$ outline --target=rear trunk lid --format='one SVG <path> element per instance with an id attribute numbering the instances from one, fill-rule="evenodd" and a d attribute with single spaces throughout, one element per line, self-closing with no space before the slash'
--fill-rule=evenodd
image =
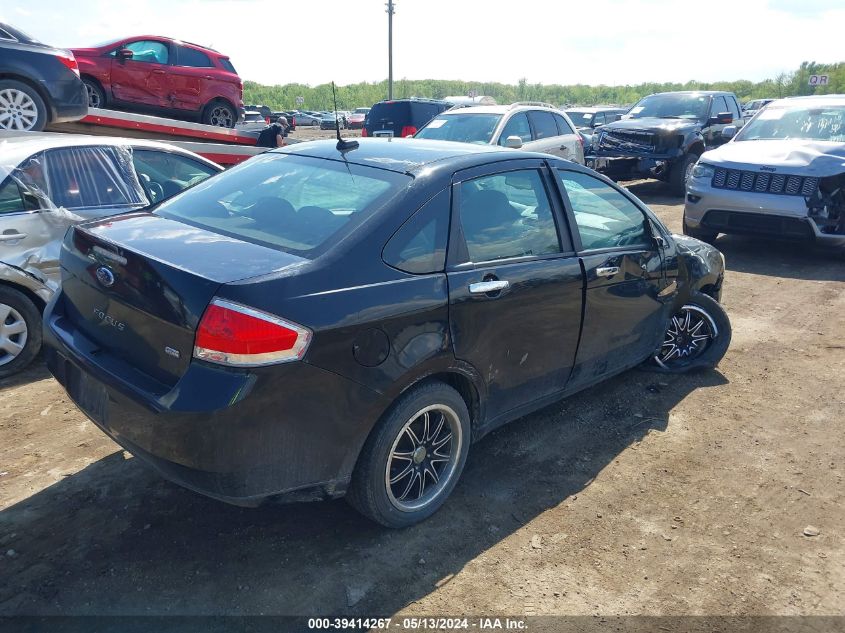
<path id="1" fill-rule="evenodd" d="M 82 334 L 100 347 L 96 354 L 109 354 L 167 385 L 173 385 L 186 370 L 191 360 L 196 329 L 204 311 L 222 284 L 274 272 L 303 262 L 303 258 L 147 213 L 135 213 L 111 218 L 75 227 L 69 231 L 62 249 L 62 306 L 64 315 Z"/>

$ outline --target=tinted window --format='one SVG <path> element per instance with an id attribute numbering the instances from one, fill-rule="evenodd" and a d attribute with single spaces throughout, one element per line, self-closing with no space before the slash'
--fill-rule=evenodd
<path id="1" fill-rule="evenodd" d="M 0 187 L 0 214 L 22 212 L 26 210 L 19 186 L 13 178 L 9 175 Z"/>
<path id="2" fill-rule="evenodd" d="M 12 40 L 16 40 L 15 39 L 11 34 L 4 30 L 4 29 L 0 28 L 0 39 Z"/>
<path id="3" fill-rule="evenodd" d="M 531 132 L 527 116 L 523 113 L 517 113 L 508 120 L 499 138 L 498 144 L 504 146 L 507 138 L 510 136 L 518 136 L 524 144 L 531 141 Z"/>
<path id="4" fill-rule="evenodd" d="M 598 179 L 583 173 L 558 170 L 558 176 L 569 198 L 575 218 L 583 249 L 587 250 L 634 245 L 647 245 L 646 219 L 641 210 L 622 194 Z"/>
<path id="5" fill-rule="evenodd" d="M 129 160 L 128 150 L 119 151 L 112 147 L 73 147 L 51 150 L 45 153 L 45 168 L 50 198 L 55 206 L 69 209 L 140 205 L 148 203 L 138 185 Z"/>
<path id="6" fill-rule="evenodd" d="M 229 58 L 219 58 L 220 63 L 224 69 L 234 74 L 238 74 L 235 68 L 231 62 Z"/>
<path id="7" fill-rule="evenodd" d="M 205 68 L 206 67 L 214 67 L 210 59 L 205 53 L 191 48 L 183 47 L 178 47 L 178 63 L 180 66 Z"/>
<path id="8" fill-rule="evenodd" d="M 159 206 L 156 211 L 160 215 L 240 239 L 295 253 L 301 253 L 334 243 L 333 237 L 356 225 L 390 200 L 402 195 L 411 178 L 394 172 L 351 164 L 300 156 L 281 154 L 265 154 L 196 186 Z"/>
<path id="9" fill-rule="evenodd" d="M 560 245 L 548 197 L 539 172 L 535 170 L 522 170 L 478 178 L 461 184 L 460 219 L 470 258 L 473 262 L 479 262 L 531 255 L 539 255 L 561 252 Z"/>
<path id="10" fill-rule="evenodd" d="M 559 135 L 556 122 L 552 113 L 547 111 L 529 111 L 528 116 L 534 130 L 534 139 L 537 140 L 558 136 Z"/>
<path id="11" fill-rule="evenodd" d="M 496 128 L 501 118 L 499 114 L 442 114 L 429 122 L 416 136 L 421 138 L 483 144 L 489 143 Z"/>
<path id="12" fill-rule="evenodd" d="M 449 190 L 443 190 L 414 214 L 393 236 L 388 242 L 383 251 L 383 258 L 385 262 L 394 267 L 410 273 L 432 273 L 444 270 L 449 224 Z"/>
<path id="13" fill-rule="evenodd" d="M 737 103 L 734 97 L 727 97 L 727 101 L 729 110 L 731 112 L 734 119 L 735 120 L 740 118 L 740 111 Z"/>
<path id="14" fill-rule="evenodd" d="M 140 182 L 147 192 L 152 202 L 160 202 L 205 179 L 219 171 L 207 165 L 190 158 L 169 152 L 137 149 L 133 153 L 133 160 Z"/>
<path id="15" fill-rule="evenodd" d="M 728 112 L 728 106 L 724 96 L 715 96 L 712 101 L 710 113 L 710 117 L 714 117 L 723 112 Z"/>
<path id="16" fill-rule="evenodd" d="M 169 53 L 168 46 L 162 42 L 154 41 L 137 41 L 126 44 L 120 48 L 130 49 L 133 53 L 131 60 L 137 62 L 150 63 L 167 64 L 169 60 Z M 113 51 L 112 55 L 116 54 Z"/>
<path id="17" fill-rule="evenodd" d="M 566 112 L 570 119 L 576 127 L 589 127 L 594 124 L 595 116 L 592 112 L 588 112 L 576 110 L 567 110 Z"/>
<path id="18" fill-rule="evenodd" d="M 575 132 L 573 132 L 572 128 L 563 116 L 556 114 L 552 114 L 557 124 L 558 132 L 561 135 L 571 134 Z"/>

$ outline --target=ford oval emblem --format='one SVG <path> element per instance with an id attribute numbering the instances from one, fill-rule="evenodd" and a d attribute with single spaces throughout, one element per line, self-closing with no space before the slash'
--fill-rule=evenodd
<path id="1" fill-rule="evenodd" d="M 114 285 L 115 281 L 115 276 L 111 269 L 105 266 L 100 266 L 96 271 L 96 277 L 100 284 L 108 288 Z"/>

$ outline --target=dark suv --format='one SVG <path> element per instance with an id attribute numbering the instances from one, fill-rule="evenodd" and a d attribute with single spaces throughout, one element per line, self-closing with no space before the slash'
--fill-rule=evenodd
<path id="1" fill-rule="evenodd" d="M 10 25 L 0 23 L 0 130 L 35 131 L 42 130 L 48 123 L 81 119 L 87 114 L 87 96 L 79 74 L 77 62 L 72 53 L 43 44 Z"/>
<path id="2" fill-rule="evenodd" d="M 738 102 L 733 93 L 711 91 L 654 93 L 642 99 L 620 120 L 598 128 L 593 135 L 587 158 L 587 164 L 615 180 L 651 178 L 667 181 L 675 194 L 684 195 L 685 185 L 701 153 L 726 141 L 721 131 L 729 123 L 741 127 L 743 123 Z"/>
<path id="3" fill-rule="evenodd" d="M 453 106 L 450 102 L 440 100 L 411 98 L 410 99 L 388 100 L 377 103 L 373 106 L 367 116 L 362 129 L 362 136 L 389 137 L 410 137 L 437 115 Z"/>
<path id="4" fill-rule="evenodd" d="M 89 107 L 101 108 L 116 105 L 122 107 L 196 119 L 203 123 L 231 128 L 238 122 L 243 106 L 243 84 L 228 56 L 206 47 L 158 36 L 137 36 L 107 43 L 96 47 L 72 49 L 79 63 L 80 72 L 88 91 Z"/>

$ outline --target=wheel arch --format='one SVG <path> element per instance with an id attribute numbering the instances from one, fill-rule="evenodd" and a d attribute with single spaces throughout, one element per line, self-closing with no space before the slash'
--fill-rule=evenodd
<path id="1" fill-rule="evenodd" d="M 104 105 L 108 105 L 109 101 L 109 95 L 103 84 L 101 80 L 94 76 L 88 73 L 81 73 L 80 77 L 83 81 L 88 80 L 97 85 L 103 93 L 104 97 Z"/>
<path id="2" fill-rule="evenodd" d="M 52 100 L 47 92 L 38 83 L 23 75 L 14 72 L 6 71 L 0 71 L 0 80 L 10 80 L 17 81 L 26 85 L 36 91 L 44 103 L 47 110 L 48 119 L 47 123 L 52 122 L 56 117 L 56 112 Z"/>

